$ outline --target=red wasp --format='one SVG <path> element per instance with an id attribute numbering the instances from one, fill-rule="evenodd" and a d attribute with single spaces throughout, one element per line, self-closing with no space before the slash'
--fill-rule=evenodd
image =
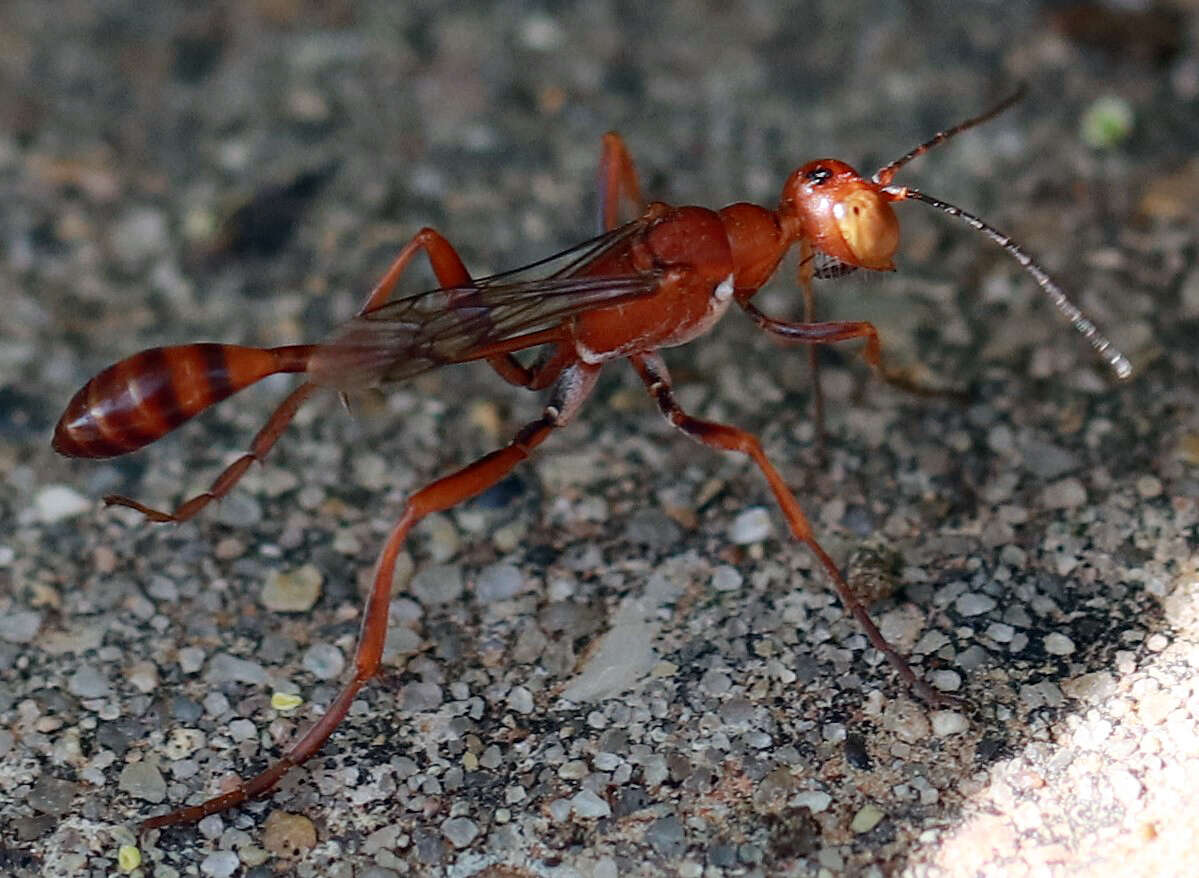
<path id="1" fill-rule="evenodd" d="M 52 447 L 67 456 L 105 458 L 139 450 L 210 406 L 270 374 L 303 372 L 307 379 L 281 403 L 244 453 L 203 492 L 167 514 L 120 496 L 105 497 L 106 503 L 130 507 L 159 522 L 187 520 L 231 489 L 252 463 L 266 456 L 302 403 L 320 387 L 344 391 L 394 382 L 449 364 L 485 359 L 503 379 L 531 390 L 551 389 L 546 406 L 509 444 L 411 494 L 376 563 L 356 652 L 354 673 L 322 717 L 268 769 L 221 796 L 144 821 L 143 829 L 195 821 L 268 793 L 288 770 L 314 755 L 347 714 L 354 696 L 380 670 L 396 559 L 412 527 L 428 514 L 452 507 L 498 483 L 553 432 L 573 419 L 607 361 L 628 358 L 667 421 L 709 448 L 748 454 L 761 471 L 793 534 L 817 557 L 847 609 L 910 687 L 932 703 L 946 699 L 917 677 L 904 658 L 888 644 L 819 541 L 794 495 L 751 432 L 691 416 L 677 402 L 659 349 L 683 344 L 708 332 L 734 303 L 761 329 L 783 339 L 813 345 L 861 339 L 864 359 L 882 379 L 911 389 L 911 382 L 884 365 L 878 332 L 869 321 L 787 322 L 764 314 L 751 300 L 793 245 L 800 248 L 799 280 L 809 303 L 811 280 L 861 269 L 891 272 L 900 232 L 892 202 L 918 200 L 961 219 L 996 242 L 1021 265 L 1121 379 L 1132 367 L 1018 244 L 980 219 L 944 201 L 890 182 L 901 166 L 949 138 L 998 114 L 1020 97 L 1019 91 L 990 110 L 940 133 L 865 180 L 844 162 L 828 159 L 806 163 L 787 178 L 777 210 L 741 202 L 717 210 L 644 201 L 630 154 L 618 134 L 604 136 L 598 179 L 602 232 L 598 237 L 520 270 L 473 279 L 450 243 L 434 229 L 424 228 L 404 247 L 359 313 L 321 344 L 260 348 L 205 343 L 147 349 L 104 370 L 74 395 L 56 428 Z M 437 289 L 392 300 L 395 285 L 414 258 L 423 251 L 440 285 Z M 542 353 L 528 366 L 513 354 L 536 346 Z M 635 211 L 637 218 L 621 224 L 621 210 Z"/>

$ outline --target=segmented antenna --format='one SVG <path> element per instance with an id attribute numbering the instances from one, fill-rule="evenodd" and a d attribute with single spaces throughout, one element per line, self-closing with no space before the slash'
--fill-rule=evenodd
<path id="1" fill-rule="evenodd" d="M 1022 83 L 1013 93 L 985 112 L 962 122 L 936 134 L 931 138 L 888 165 L 878 170 L 873 176 L 873 181 L 884 186 L 890 184 L 897 171 L 907 163 L 947 140 L 964 131 L 990 120 L 1004 111 L 1024 97 L 1027 88 Z"/>
<path id="2" fill-rule="evenodd" d="M 1063 290 L 1033 258 L 1009 237 L 977 217 L 955 206 L 909 187 L 886 186 L 882 190 L 892 200 L 915 200 L 923 202 L 963 221 L 992 240 L 1006 251 L 1030 274 L 1056 307 L 1104 360 L 1119 379 L 1127 379 L 1132 373 L 1132 364 L 1078 307 L 1071 301 Z"/>

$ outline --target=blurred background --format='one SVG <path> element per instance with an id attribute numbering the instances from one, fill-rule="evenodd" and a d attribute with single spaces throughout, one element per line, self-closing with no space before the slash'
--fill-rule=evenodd
<path id="1" fill-rule="evenodd" d="M 145 347 L 196 340 L 275 345 L 317 340 L 354 313 L 401 246 L 424 224 L 441 229 L 476 275 L 517 267 L 593 235 L 600 136 L 622 131 L 650 198 L 715 207 L 738 199 L 773 205 L 789 172 L 812 157 L 840 157 L 866 174 L 1026 83 L 1029 95 L 1012 110 L 915 161 L 898 179 L 983 216 L 1033 252 L 1135 363 L 1133 380 L 1118 385 L 1011 259 L 966 226 L 914 204 L 898 207 L 904 233 L 896 274 L 819 282 L 820 316 L 876 321 L 891 357 L 927 382 L 970 392 L 969 403 L 914 399 L 872 382 L 851 348 L 824 352 L 830 459 L 815 453 L 806 352 L 778 347 L 733 312 L 709 337 L 667 354 L 681 401 L 694 412 L 758 431 L 835 556 L 883 599 L 875 613 L 919 665 L 970 701 L 971 709 L 931 717 L 880 664 L 774 511 L 755 470 L 672 435 L 627 368 L 614 364 L 576 422 L 491 493 L 420 527 L 404 559 L 387 668 L 322 754 L 267 801 L 141 842 L 141 875 L 458 875 L 1035 874 L 1179 874 L 1194 838 L 1196 659 L 1199 271 L 1194 267 L 1199 186 L 1199 9 L 1194 2 L 467 3 L 373 2 L 6 2 L 0 9 L 0 701 L 0 872 L 111 875 L 139 817 L 213 792 L 230 771 L 251 772 L 327 703 L 352 656 L 361 586 L 406 492 L 504 443 L 541 403 L 475 365 L 434 373 L 383 395 L 311 403 L 271 457 L 216 509 L 171 529 L 98 506 L 109 491 L 166 507 L 203 488 L 246 444 L 291 382 L 269 380 L 137 455 L 97 464 L 54 457 L 48 435 L 71 394 L 102 367 Z M 610 633 L 653 647 L 628 659 L 623 685 L 580 692 Z M 790 267 L 757 299 L 770 314 L 799 315 Z M 302 693 L 297 712 L 271 709 L 272 691 Z M 411 292 L 433 285 L 423 265 L 404 281 Z"/>

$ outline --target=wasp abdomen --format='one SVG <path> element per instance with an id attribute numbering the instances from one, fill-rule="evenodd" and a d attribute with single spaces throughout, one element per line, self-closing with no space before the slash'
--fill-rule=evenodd
<path id="1" fill-rule="evenodd" d="M 143 350 L 109 367 L 90 380 L 74 395 L 57 425 L 52 442 L 54 450 L 69 457 L 108 458 L 135 451 L 163 436 L 200 412 L 272 373 L 303 371 L 307 360 L 304 347 L 265 349 L 210 343 L 200 343 Z"/>

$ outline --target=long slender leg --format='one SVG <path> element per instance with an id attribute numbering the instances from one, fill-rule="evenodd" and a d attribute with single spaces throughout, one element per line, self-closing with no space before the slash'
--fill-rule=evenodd
<path id="1" fill-rule="evenodd" d="M 863 628 L 872 645 L 883 653 L 905 682 L 924 699 L 936 705 L 950 700 L 918 678 L 904 657 L 891 647 L 871 619 L 864 605 L 858 600 L 837 566 L 816 539 L 809 522 L 794 495 L 766 456 L 756 436 L 736 427 L 700 419 L 687 414 L 675 400 L 664 362 L 656 353 L 636 355 L 630 358 L 661 412 L 671 424 L 702 444 L 722 450 L 736 451 L 750 456 L 763 474 L 794 536 L 806 545 L 825 569 L 845 607 Z"/>
<path id="2" fill-rule="evenodd" d="M 827 462 L 826 433 L 824 419 L 824 400 L 822 387 L 819 352 L 814 344 L 808 347 L 808 354 L 812 391 L 812 407 L 818 456 L 822 465 Z M 815 307 L 813 289 L 813 252 L 810 244 L 806 239 L 801 242 L 798 270 L 798 280 L 803 293 L 803 318 L 805 323 L 815 322 Z"/>
<path id="3" fill-rule="evenodd" d="M 891 368 L 883 362 L 881 343 L 877 329 L 873 324 L 863 321 L 834 321 L 810 323 L 792 323 L 771 318 L 747 301 L 741 305 L 749 317 L 762 329 L 789 341 L 812 345 L 833 343 L 855 339 L 865 339 L 862 356 L 880 378 L 887 383 L 913 394 L 929 397 L 945 397 L 962 400 L 966 398 L 966 393 L 951 389 L 928 387 L 914 380 L 902 371 Z"/>
<path id="4" fill-rule="evenodd" d="M 597 175 L 599 227 L 601 232 L 610 230 L 643 214 L 646 208 L 646 202 L 642 194 L 633 160 L 621 136 L 616 131 L 605 133 L 602 143 L 602 153 Z"/>
<path id="5" fill-rule="evenodd" d="M 412 527 L 432 512 L 443 511 L 479 494 L 500 481 L 555 429 L 569 422 L 592 389 L 600 367 L 573 364 L 564 371 L 542 415 L 523 427 L 508 446 L 485 456 L 454 473 L 437 480 L 410 496 L 376 563 L 372 585 L 365 604 L 362 626 L 356 653 L 354 675 L 339 692 L 323 716 L 270 767 L 233 790 L 194 806 L 184 807 L 164 815 L 152 817 L 143 822 L 142 829 L 153 829 L 175 824 L 195 822 L 208 815 L 221 812 L 268 793 L 290 769 L 315 755 L 347 714 L 355 695 L 379 670 L 386 635 L 392 583 L 398 556 Z"/>
<path id="6" fill-rule="evenodd" d="M 292 391 L 274 411 L 264 426 L 255 436 L 249 449 L 219 474 L 207 490 L 183 502 L 172 512 L 160 511 L 127 497 L 119 495 L 109 495 L 104 498 L 105 504 L 122 506 L 138 510 L 148 519 L 155 522 L 182 522 L 190 519 L 210 503 L 223 497 L 231 490 L 255 461 L 261 461 L 275 444 L 300 407 L 317 389 L 315 385 L 305 382 Z"/>
<path id="7" fill-rule="evenodd" d="M 250 450 L 238 458 L 217 476 L 209 489 L 183 502 L 172 512 L 161 511 L 124 496 L 112 495 L 105 497 L 105 503 L 136 509 L 153 522 L 181 522 L 190 519 L 210 503 L 223 497 L 233 488 L 255 461 L 261 461 L 276 442 L 301 405 L 317 388 L 309 382 L 298 387 L 278 406 L 251 444 Z M 447 287 L 471 284 L 471 278 L 460 258 L 450 243 L 434 229 L 422 228 L 402 249 L 384 276 L 371 292 L 359 310 L 359 314 L 376 309 L 386 303 L 392 294 L 401 276 L 417 253 L 424 251 L 440 285 Z M 539 385 L 534 389 L 544 389 L 557 374 L 547 376 L 542 370 L 525 368 L 510 352 L 488 358 L 489 364 L 506 380 L 519 386 Z"/>

